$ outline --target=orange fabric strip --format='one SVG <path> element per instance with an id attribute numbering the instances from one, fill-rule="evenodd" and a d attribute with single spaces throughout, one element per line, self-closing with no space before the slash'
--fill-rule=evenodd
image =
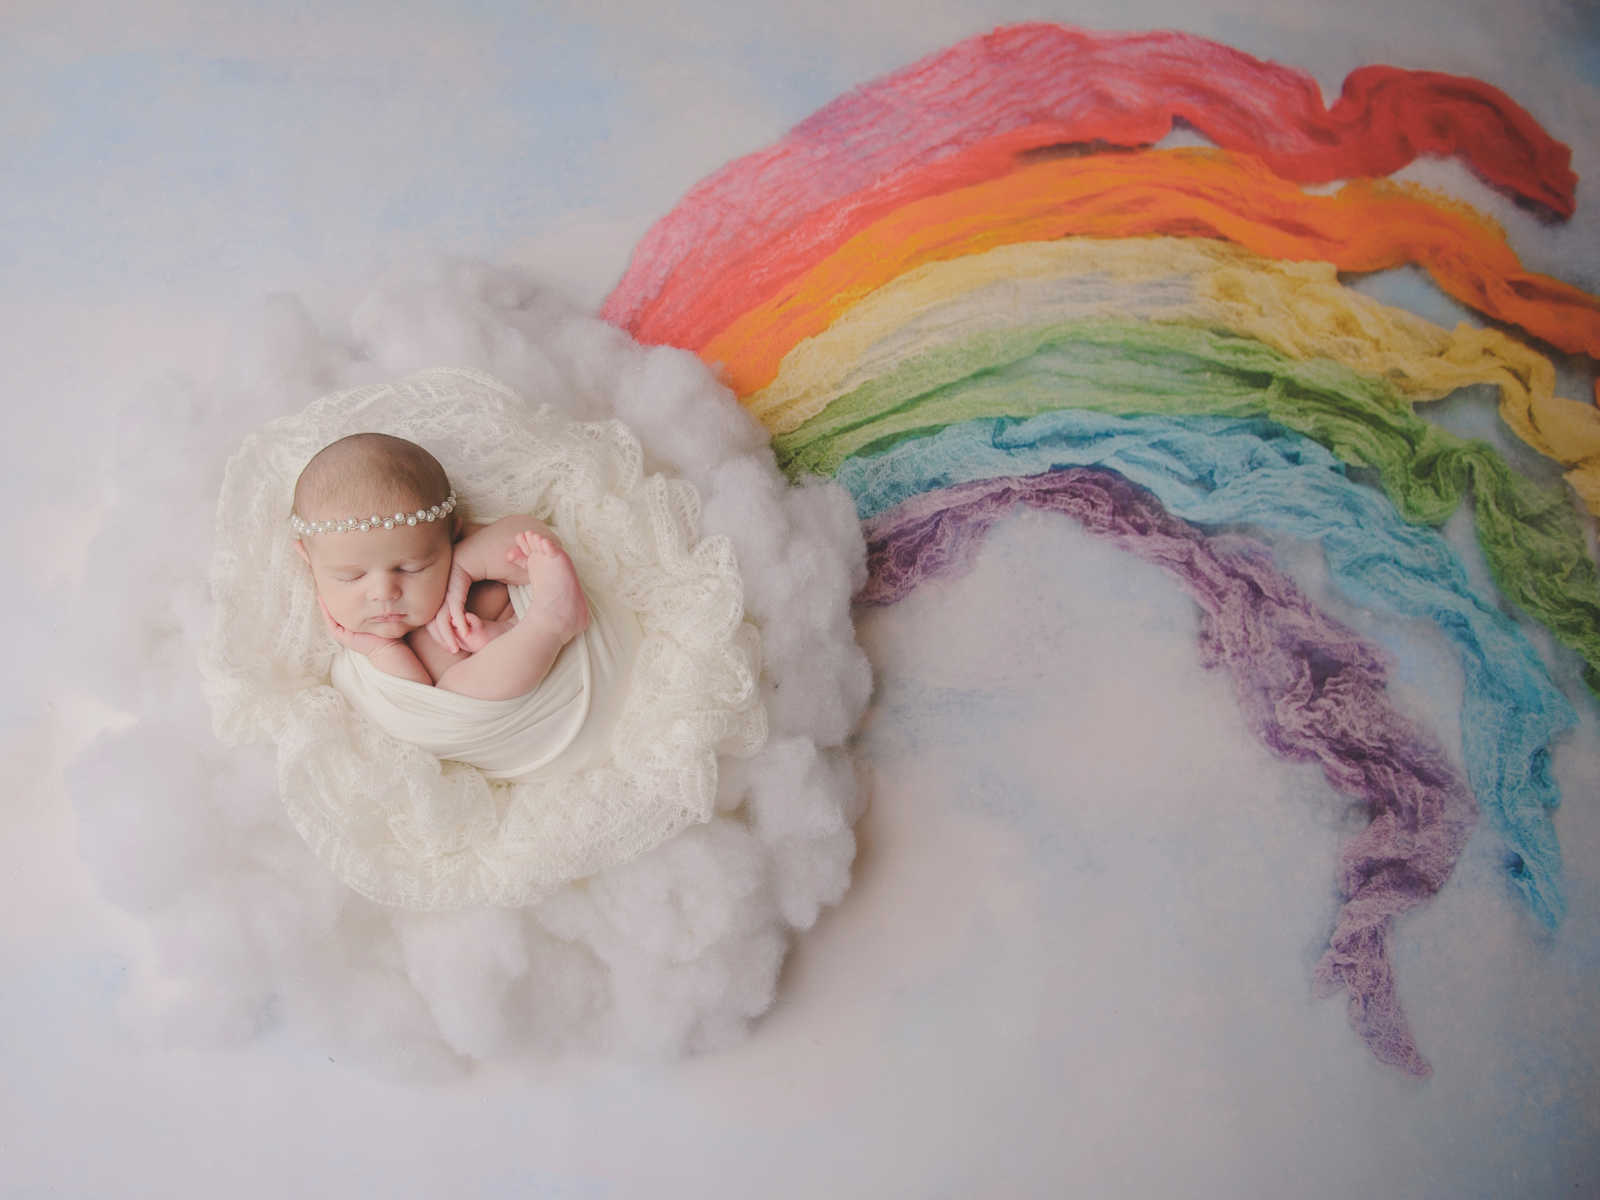
<path id="1" fill-rule="evenodd" d="M 771 382 L 785 353 L 801 340 L 821 331 L 856 301 L 907 270 L 1016 242 L 1076 235 L 1108 238 L 1158 234 L 1223 238 L 1266 257 L 1330 262 L 1341 271 L 1372 271 L 1415 263 L 1427 270 L 1443 291 L 1489 316 L 1518 326 L 1559 349 L 1600 357 L 1600 299 L 1559 280 L 1526 271 L 1496 224 L 1462 204 L 1406 184 L 1366 180 L 1352 182 L 1333 195 L 1308 195 L 1254 161 L 1211 150 L 1183 149 L 1041 160 L 989 181 L 911 202 L 858 230 L 831 253 L 811 262 L 807 239 L 793 238 L 800 260 L 786 263 L 778 246 L 768 269 L 791 279 L 782 289 L 694 348 L 706 362 L 724 367 L 729 384 L 743 397 Z M 733 293 L 746 289 L 743 274 L 729 273 L 719 291 Z"/>

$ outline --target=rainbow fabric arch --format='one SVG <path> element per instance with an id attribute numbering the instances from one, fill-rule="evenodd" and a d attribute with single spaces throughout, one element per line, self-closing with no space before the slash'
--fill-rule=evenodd
<path id="1" fill-rule="evenodd" d="M 1600 297 L 1524 267 L 1499 226 L 1456 199 L 1380 178 L 1422 154 L 1456 155 L 1488 183 L 1559 218 L 1575 211 L 1569 153 L 1506 95 L 1477 80 L 1372 65 L 1353 73 L 1330 108 L 1309 76 L 1181 32 L 1115 35 L 1028 24 L 971 39 L 832 102 L 774 145 L 723 167 L 651 230 L 602 311 L 642 340 L 688 347 L 722 371 L 792 476 L 833 475 L 853 494 L 869 541 L 870 580 L 858 603 L 891 604 L 925 580 L 964 570 L 987 528 L 1018 506 L 1060 514 L 1167 571 L 1201 609 L 1201 661 L 1227 671 L 1250 727 L 1279 756 L 1316 763 L 1330 783 L 1364 805 L 1371 822 L 1344 850 L 1338 883 L 1343 902 L 1316 980 L 1346 993 L 1352 1023 L 1379 1059 L 1421 1076 L 1429 1071 L 1397 999 L 1386 940 L 1395 920 L 1444 885 L 1481 814 L 1501 846 L 1507 881 L 1542 926 L 1554 929 L 1566 911 L 1549 751 L 1577 717 L 1507 603 L 1575 654 L 1592 693 L 1600 695 L 1600 580 L 1585 526 L 1600 509 L 1600 407 L 1558 395 L 1550 348 L 1600 359 Z M 1333 582 L 1355 604 L 1436 623 L 1463 667 L 1462 767 L 1388 699 L 1383 654 L 1317 608 L 1249 531 L 1319 543 Z M 1486 320 L 1449 330 L 1349 290 L 1339 274 L 1411 265 Z M 1494 389 L 1505 426 L 1553 466 L 1530 473 L 1488 442 L 1463 438 L 1428 420 L 1428 403 L 1477 384 Z M 1496 590 L 1482 590 L 1436 527 L 1467 503 Z M 1207 136 L 1216 149 L 1155 149 L 1177 120 Z M 1345 180 L 1327 195 L 1302 186 Z"/>

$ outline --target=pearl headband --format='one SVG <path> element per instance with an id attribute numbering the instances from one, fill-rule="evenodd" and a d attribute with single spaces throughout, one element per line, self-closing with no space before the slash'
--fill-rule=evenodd
<path id="1" fill-rule="evenodd" d="M 414 526 L 437 521 L 449 515 L 456 507 L 457 497 L 453 488 L 443 503 L 413 512 L 397 512 L 388 516 L 375 514 L 370 516 L 333 520 L 309 522 L 292 512 L 289 521 L 292 532 L 299 537 L 320 534 L 369 531 L 375 529 L 392 529 L 398 526 Z"/>

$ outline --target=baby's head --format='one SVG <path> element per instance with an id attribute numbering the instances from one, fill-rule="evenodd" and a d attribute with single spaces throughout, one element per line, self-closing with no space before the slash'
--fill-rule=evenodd
<path id="1" fill-rule="evenodd" d="M 291 527 L 299 536 L 295 548 L 311 569 L 317 591 L 333 619 L 353 632 L 396 638 L 429 622 L 441 605 L 449 578 L 457 522 L 453 492 L 443 468 L 425 449 L 404 439 L 377 433 L 359 433 L 324 446 L 307 464 L 296 483 Z"/>

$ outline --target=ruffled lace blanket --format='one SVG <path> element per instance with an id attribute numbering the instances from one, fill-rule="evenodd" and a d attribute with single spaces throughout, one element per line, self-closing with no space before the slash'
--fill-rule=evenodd
<path id="1" fill-rule="evenodd" d="M 619 421 L 575 423 L 547 406 L 532 406 L 488 376 L 461 370 L 435 370 L 322 398 L 297 415 L 272 422 L 249 437 L 227 467 L 217 513 L 217 546 L 211 576 L 216 618 L 204 667 L 216 730 L 226 742 L 275 741 L 280 790 L 291 821 L 318 857 L 352 888 L 379 902 L 415 909 L 529 905 L 560 886 L 636 856 L 713 813 L 720 755 L 749 756 L 766 740 L 766 717 L 758 694 L 759 633 L 744 617 L 742 584 L 731 546 L 723 537 L 698 538 L 699 498 L 691 484 L 644 473 L 641 445 Z M 291 546 L 287 523 L 294 481 L 306 461 L 327 442 L 362 429 L 393 433 L 425 445 L 443 464 L 473 520 L 529 511 L 555 528 L 585 582 L 634 610 L 642 638 L 612 733 L 609 758 L 566 778 L 503 782 L 390 737 L 356 714 L 328 680 L 337 648 L 322 628 L 311 581 Z"/>

